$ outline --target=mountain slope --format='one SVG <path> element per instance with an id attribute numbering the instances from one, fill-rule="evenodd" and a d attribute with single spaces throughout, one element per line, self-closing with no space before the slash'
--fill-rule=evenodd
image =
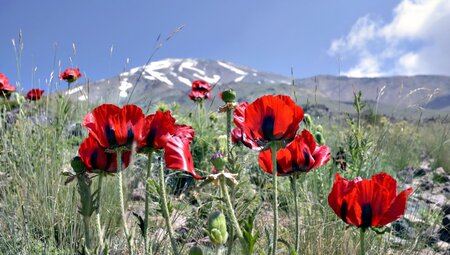
<path id="1" fill-rule="evenodd" d="M 187 95 L 193 80 L 202 79 L 216 86 L 212 96 L 217 95 L 224 88 L 232 87 L 237 91 L 240 100 L 252 100 L 263 94 L 289 94 L 297 97 L 300 102 L 308 101 L 334 105 L 338 102 L 353 102 L 353 92 L 361 90 L 365 100 L 378 102 L 380 106 L 405 108 L 417 106 L 438 110 L 450 110 L 450 77 L 429 75 L 417 76 L 402 76 L 375 78 L 353 78 L 324 75 L 301 79 L 296 79 L 293 87 L 291 77 L 260 71 L 247 67 L 241 66 L 225 61 L 190 59 L 165 59 L 153 62 L 146 66 L 134 68 L 115 77 L 76 87 L 66 92 L 82 101 L 88 99 L 93 102 L 125 103 L 132 94 L 130 102 L 143 105 L 160 101 L 170 102 L 176 101 L 183 105 L 189 101 Z"/>

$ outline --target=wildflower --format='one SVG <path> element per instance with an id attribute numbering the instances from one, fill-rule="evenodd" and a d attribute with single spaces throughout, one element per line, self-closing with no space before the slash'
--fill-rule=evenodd
<path id="1" fill-rule="evenodd" d="M 382 172 L 372 176 L 371 179 L 363 179 L 359 177 L 353 180 L 348 180 L 337 174 L 332 190 L 328 197 L 328 203 L 338 217 L 342 219 L 345 223 L 364 229 L 371 227 L 381 227 L 400 218 L 404 214 L 406 207 L 406 201 L 412 191 L 410 187 L 397 195 L 397 181 L 386 173 Z"/>
<path id="2" fill-rule="evenodd" d="M 190 144 L 194 137 L 194 131 L 192 127 L 185 125 L 175 124 L 176 119 L 172 117 L 170 111 L 163 112 L 158 110 L 155 114 L 150 115 L 145 118 L 144 125 L 142 129 L 141 137 L 139 146 L 141 151 L 158 150 L 164 149 L 164 157 L 167 168 L 174 169 L 184 170 L 196 179 L 205 179 L 195 172 L 192 157 L 190 150 Z"/>
<path id="3" fill-rule="evenodd" d="M 244 114 L 246 107 L 247 109 L 248 103 L 246 102 L 237 105 L 233 113 L 234 122 L 238 127 L 234 128 L 231 133 L 231 137 L 232 143 L 238 145 L 241 143 L 245 145 L 245 146 L 254 150 L 258 150 L 261 148 L 260 147 L 257 143 L 252 140 L 248 138 L 246 134 L 242 132 L 242 129 L 238 126 L 242 125 L 245 119 Z M 238 121 L 239 125 L 235 123 L 237 123 Z"/>
<path id="4" fill-rule="evenodd" d="M 80 146 L 78 152 L 82 161 L 87 172 L 97 172 L 98 170 L 110 173 L 114 173 L 117 172 L 117 168 L 116 153 L 107 153 L 103 148 L 99 146 L 96 140 L 90 136 L 86 138 Z M 122 169 L 125 169 L 129 165 L 131 157 L 131 152 L 127 151 L 127 152 L 122 153 Z"/>
<path id="5" fill-rule="evenodd" d="M 42 90 L 34 88 L 27 92 L 26 99 L 32 101 L 36 101 L 40 100 L 44 92 L 44 90 Z"/>
<path id="6" fill-rule="evenodd" d="M 69 83 L 72 83 L 79 79 L 82 76 L 80 72 L 79 68 L 73 69 L 75 68 L 69 68 L 59 75 L 60 80 L 61 79 L 64 80 Z"/>
<path id="7" fill-rule="evenodd" d="M 304 114 L 303 109 L 295 104 L 289 96 L 279 95 L 275 96 L 271 95 L 267 95 L 259 98 L 242 110 L 243 106 L 238 106 L 235 111 L 234 122 L 237 127 L 241 129 L 243 139 L 247 139 L 255 143 L 259 146 L 264 148 L 269 143 L 275 141 L 289 141 L 294 138 Z"/>
<path id="8" fill-rule="evenodd" d="M 8 79 L 4 74 L 0 73 L 0 96 L 4 96 L 8 98 L 10 96 L 12 92 L 16 91 L 16 87 L 10 84 Z"/>
<path id="9" fill-rule="evenodd" d="M 279 176 L 283 176 L 310 171 L 317 167 L 325 165 L 330 160 L 330 149 L 326 146 L 317 146 L 316 142 L 313 135 L 306 129 L 301 132 L 301 134 L 296 136 L 295 139 L 284 148 L 279 150 L 276 155 L 277 161 L 277 173 Z M 272 153 L 270 149 L 260 152 L 258 160 L 260 165 L 265 172 L 272 174 Z"/>
<path id="10" fill-rule="evenodd" d="M 194 101 L 202 101 L 206 99 L 209 99 L 210 97 L 211 86 L 205 81 L 201 80 L 196 80 L 192 82 L 192 90 L 189 94 L 190 99 Z"/>
<path id="11" fill-rule="evenodd" d="M 82 125 L 88 129 L 89 133 L 99 144 L 103 148 L 110 150 L 122 147 L 129 149 L 134 142 L 139 143 L 141 138 L 140 136 L 142 131 L 145 116 L 140 108 L 134 105 L 125 105 L 123 109 L 111 104 L 103 104 L 86 115 L 83 120 Z"/>

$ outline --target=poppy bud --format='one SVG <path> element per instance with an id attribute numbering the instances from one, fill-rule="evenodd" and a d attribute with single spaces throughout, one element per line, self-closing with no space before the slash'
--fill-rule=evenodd
<path id="1" fill-rule="evenodd" d="M 303 121 L 305 124 L 307 128 L 309 128 L 313 125 L 313 121 L 310 115 L 308 114 L 304 114 L 304 118 Z"/>
<path id="2" fill-rule="evenodd" d="M 236 92 L 232 89 L 227 89 L 229 90 L 222 91 L 220 94 L 221 99 L 226 103 L 231 103 L 235 102 L 236 96 Z"/>
<path id="3" fill-rule="evenodd" d="M 315 139 L 317 143 L 321 145 L 325 144 L 325 139 L 322 134 L 323 133 L 317 132 L 315 134 Z"/>
<path id="4" fill-rule="evenodd" d="M 316 131 L 322 133 L 323 131 L 323 127 L 321 125 L 317 125 L 316 127 Z"/>
<path id="5" fill-rule="evenodd" d="M 85 171 L 85 166 L 83 162 L 79 156 L 75 156 L 71 161 L 71 166 L 73 169 L 75 173 L 81 173 Z"/>
<path id="6" fill-rule="evenodd" d="M 225 244 L 228 238 L 228 233 L 226 227 L 226 221 L 225 216 L 221 211 L 218 211 L 211 213 L 208 218 L 208 227 L 209 237 L 212 243 L 219 245 Z"/>
<path id="7" fill-rule="evenodd" d="M 227 162 L 227 158 L 220 152 L 217 152 L 211 156 L 211 161 L 214 166 L 215 167 L 217 171 L 221 171 L 225 169 L 224 168 Z"/>
<path id="8" fill-rule="evenodd" d="M 213 113 L 212 112 L 209 116 L 209 119 L 210 121 L 215 123 L 216 121 L 217 123 L 218 116 L 217 118 L 217 114 Z"/>
<path id="9" fill-rule="evenodd" d="M 196 245 L 192 247 L 191 248 L 189 251 L 189 255 L 202 255 L 204 254 L 202 250 L 199 246 Z"/>

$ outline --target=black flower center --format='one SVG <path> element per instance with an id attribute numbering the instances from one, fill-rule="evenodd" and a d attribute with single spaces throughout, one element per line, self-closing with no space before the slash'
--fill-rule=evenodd
<path id="1" fill-rule="evenodd" d="M 118 145 L 116 140 L 115 133 L 114 129 L 113 129 L 108 125 L 105 126 L 105 131 L 108 142 L 110 147 L 116 147 Z"/>
<path id="2" fill-rule="evenodd" d="M 265 116 L 262 122 L 262 130 L 264 139 L 267 140 L 271 141 L 276 139 L 273 134 L 274 128 L 274 122 L 275 120 L 273 116 Z"/>
<path id="3" fill-rule="evenodd" d="M 348 205 L 346 201 L 343 201 L 340 209 L 341 218 L 346 224 L 347 222 L 346 217 Z"/>
<path id="4" fill-rule="evenodd" d="M 362 213 L 361 217 L 362 219 L 362 223 L 360 227 L 365 228 L 370 227 L 372 222 L 372 212 L 371 205 L 369 204 L 364 204 L 362 208 Z"/>

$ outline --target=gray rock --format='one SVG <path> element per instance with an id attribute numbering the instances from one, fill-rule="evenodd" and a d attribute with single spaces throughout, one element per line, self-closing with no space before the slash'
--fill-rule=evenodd
<path id="1" fill-rule="evenodd" d="M 408 167 L 402 170 L 397 173 L 397 177 L 398 177 L 400 181 L 406 184 L 411 184 L 413 180 L 413 177 L 414 169 L 410 167 Z"/>
<path id="2" fill-rule="evenodd" d="M 415 232 L 414 228 L 411 227 L 409 223 L 406 219 L 402 218 L 392 223 L 391 227 L 393 230 L 395 235 L 398 237 L 405 239 L 409 239 L 414 237 L 415 236 Z"/>
<path id="3" fill-rule="evenodd" d="M 429 190 L 433 189 L 434 185 L 434 184 L 431 180 L 427 179 L 423 179 L 420 183 L 419 186 L 421 189 L 426 191 Z"/>
<path id="4" fill-rule="evenodd" d="M 419 177 L 425 176 L 427 172 L 424 168 L 421 168 L 414 170 L 413 174 L 414 178 Z"/>
<path id="5" fill-rule="evenodd" d="M 442 206 L 442 211 L 444 215 L 444 216 L 449 215 L 450 215 L 450 204 L 446 204 Z"/>

